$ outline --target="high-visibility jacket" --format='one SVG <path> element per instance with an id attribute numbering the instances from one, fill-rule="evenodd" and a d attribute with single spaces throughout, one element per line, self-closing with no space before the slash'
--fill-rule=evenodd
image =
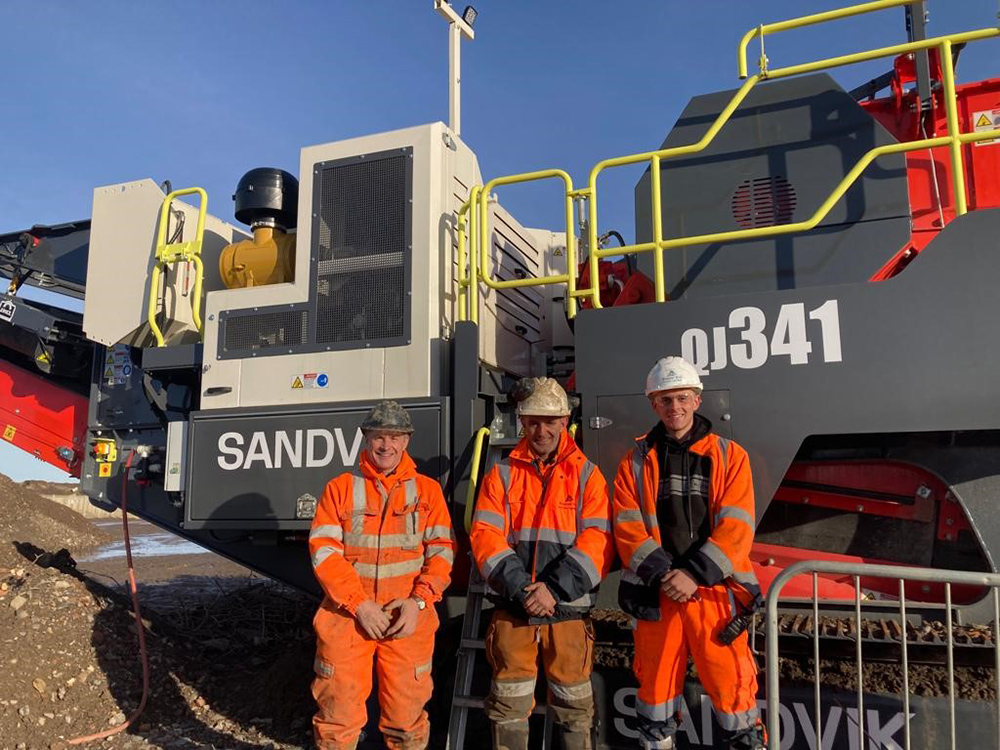
<path id="1" fill-rule="evenodd" d="M 535 581 L 544 581 L 558 602 L 552 618 L 530 618 L 532 622 L 555 621 L 581 617 L 593 607 L 599 582 L 608 572 L 615 551 L 610 532 L 610 505 L 606 483 L 598 468 L 587 459 L 568 433 L 564 431 L 553 461 L 543 465 L 532 453 L 526 439 L 522 439 L 506 458 L 489 471 L 483 481 L 470 534 L 473 555 L 490 593 L 499 604 L 524 617 L 524 587 Z"/>
<path id="2" fill-rule="evenodd" d="M 380 473 L 366 450 L 361 453 L 358 471 L 344 473 L 329 482 L 318 505 L 309 538 L 309 545 L 314 572 L 328 601 L 323 606 L 339 606 L 353 614 L 361 603 L 370 599 L 382 605 L 396 598 L 416 596 L 429 604 L 440 600 L 449 582 L 454 556 L 454 543 L 449 513 L 437 481 L 417 473 L 413 460 L 405 453 L 395 471 L 388 475 Z"/>
<path id="3" fill-rule="evenodd" d="M 747 605 L 761 593 L 749 558 L 755 527 L 754 497 L 749 459 L 745 450 L 736 443 L 711 432 L 711 423 L 696 414 L 700 429 L 692 442 L 683 446 L 694 460 L 684 465 L 696 467 L 695 474 L 684 477 L 670 477 L 666 491 L 674 484 L 683 484 L 688 501 L 701 502 L 707 506 L 708 523 L 701 526 L 708 534 L 694 540 L 681 565 L 702 586 L 734 583 L 747 592 Z M 660 619 L 659 588 L 661 577 L 677 564 L 661 536 L 661 525 L 657 516 L 657 500 L 662 488 L 655 429 L 636 439 L 636 444 L 620 462 L 614 485 L 614 538 L 624 568 L 619 590 L 619 603 L 626 612 L 641 619 Z"/>

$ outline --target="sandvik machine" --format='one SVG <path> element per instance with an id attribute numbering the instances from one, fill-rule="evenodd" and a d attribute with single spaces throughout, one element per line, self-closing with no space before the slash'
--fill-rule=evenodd
<path id="1" fill-rule="evenodd" d="M 410 408 L 417 430 L 410 448 L 422 471 L 441 479 L 461 537 L 477 475 L 517 434 L 507 393 L 518 376 L 548 375 L 567 380 L 580 397 L 577 438 L 607 476 L 652 417 L 640 386 L 654 358 L 679 351 L 699 368 L 706 386 L 702 410 L 720 433 L 745 445 L 753 462 L 759 526 L 753 560 L 764 586 L 792 561 L 817 558 L 997 572 L 1000 553 L 1000 354 L 996 330 L 1000 281 L 1000 78 L 957 85 L 954 68 L 966 43 L 995 44 L 996 28 L 926 39 L 920 2 L 882 1 L 751 30 L 740 45 L 741 88 L 692 98 L 656 151 L 598 162 L 582 189 L 556 168 L 484 181 L 475 155 L 453 127 L 437 123 L 301 149 L 298 179 L 280 169 L 252 168 L 236 187 L 235 226 L 208 213 L 208 196 L 199 188 L 174 190 L 145 178 L 96 188 L 90 220 L 0 234 L 0 270 L 12 281 L 0 302 L 0 425 L 4 439 L 77 477 L 93 503 L 111 510 L 127 498 L 134 513 L 232 559 L 305 589 L 315 590 L 304 540 L 325 481 L 354 464 L 361 446 L 360 419 L 375 401 L 392 397 Z M 895 6 L 907 9 L 908 43 L 789 67 L 747 72 L 747 46 L 771 33 Z M 629 164 L 649 165 L 635 189 L 635 241 L 597 226 L 598 179 L 606 170 Z M 555 230 L 524 227 L 496 198 L 495 189 L 542 179 L 562 180 L 566 194 Z M 823 71 L 880 57 L 892 63 L 887 74 L 851 92 Z M 83 299 L 82 315 L 18 295 L 26 283 Z M 955 591 L 962 618 L 988 620 L 979 588 Z M 853 583 L 830 575 L 820 580 L 823 598 L 853 598 Z M 942 600 L 939 586 L 911 593 L 929 605 Z M 629 735 L 607 720 L 607 747 Z M 456 566 L 460 595 L 468 562 Z M 627 710 L 609 696 L 609 716 Z M 448 613 L 459 615 L 463 599 L 454 597 Z M 870 581 L 870 598 L 889 594 Z M 614 602 L 614 576 L 602 596 Z"/>

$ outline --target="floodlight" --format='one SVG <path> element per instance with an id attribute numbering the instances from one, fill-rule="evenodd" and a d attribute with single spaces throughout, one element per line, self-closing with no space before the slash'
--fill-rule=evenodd
<path id="1" fill-rule="evenodd" d="M 478 11 L 473 6 L 469 5 L 463 10 L 462 19 L 470 28 L 472 28 L 478 15 Z"/>

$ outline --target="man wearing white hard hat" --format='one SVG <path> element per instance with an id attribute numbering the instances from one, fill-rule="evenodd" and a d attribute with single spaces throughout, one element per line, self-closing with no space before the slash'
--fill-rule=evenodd
<path id="1" fill-rule="evenodd" d="M 623 610 L 636 617 L 634 669 L 640 684 L 635 705 L 642 748 L 662 750 L 675 747 L 688 655 L 692 656 L 730 750 L 764 750 L 764 734 L 756 706 L 756 668 L 745 631 L 749 617 L 760 598 L 760 589 L 749 559 L 755 526 L 753 487 L 747 452 L 734 442 L 713 433 L 710 421 L 696 412 L 701 403 L 702 384 L 697 370 L 681 357 L 671 356 L 658 360 L 647 376 L 645 391 L 658 422 L 621 461 L 615 481 L 613 514 L 615 542 L 624 567 L 618 597 Z"/>

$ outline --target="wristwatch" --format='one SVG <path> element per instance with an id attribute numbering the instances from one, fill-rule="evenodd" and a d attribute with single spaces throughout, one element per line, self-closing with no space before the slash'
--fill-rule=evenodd
<path id="1" fill-rule="evenodd" d="M 417 604 L 418 610 L 423 611 L 426 607 L 426 602 L 421 598 L 414 595 L 410 597 Z"/>

